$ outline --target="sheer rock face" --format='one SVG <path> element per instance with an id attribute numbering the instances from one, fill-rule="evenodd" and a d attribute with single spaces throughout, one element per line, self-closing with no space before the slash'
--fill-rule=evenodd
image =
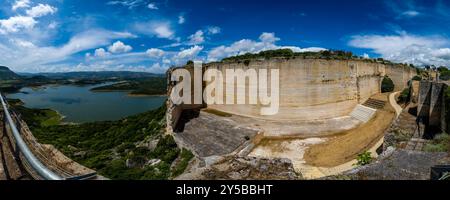
<path id="1" fill-rule="evenodd" d="M 277 113 L 273 115 L 261 115 L 261 108 L 268 107 L 260 102 L 256 104 L 208 104 L 198 105 L 190 104 L 174 105 L 168 99 L 167 125 L 168 133 L 173 134 L 172 127 L 176 125 L 183 110 L 204 107 L 232 114 L 254 118 L 279 121 L 284 120 L 300 120 L 307 121 L 337 118 L 349 115 L 357 105 L 366 101 L 371 96 L 381 92 L 381 81 L 384 76 L 389 76 L 394 83 L 396 92 L 407 86 L 408 81 L 416 74 L 415 69 L 405 66 L 390 65 L 353 60 L 334 60 L 297 58 L 293 59 L 277 59 L 253 60 L 249 63 L 214 63 L 204 64 L 202 68 L 203 73 L 210 69 L 217 69 L 223 76 L 223 83 L 224 90 L 231 87 L 226 76 L 228 70 L 255 70 L 258 75 L 261 69 L 267 69 L 269 76 L 274 68 L 279 70 L 279 108 Z M 245 85 L 237 85 L 239 81 L 234 81 L 234 87 L 258 88 L 258 81 L 246 81 Z M 178 83 L 170 81 L 171 74 L 175 68 L 168 72 L 168 96 L 171 92 L 171 88 Z M 255 96 L 246 90 L 244 95 L 246 100 Z M 196 76 L 192 67 L 185 67 L 190 73 L 192 78 Z M 205 81 L 203 87 L 214 83 Z M 268 84 L 268 90 L 271 90 L 271 84 Z M 232 94 L 225 94 L 225 99 Z M 222 84 L 218 80 L 215 84 Z M 235 101 L 238 95 L 234 95 Z"/>

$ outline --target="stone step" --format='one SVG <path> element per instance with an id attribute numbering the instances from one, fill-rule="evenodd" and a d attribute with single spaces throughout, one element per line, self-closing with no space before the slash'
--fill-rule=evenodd
<path id="1" fill-rule="evenodd" d="M 376 112 L 376 109 L 375 109 L 365 106 L 358 104 L 355 108 L 351 113 L 350 116 L 359 120 L 363 122 L 367 122 L 373 117 Z"/>
<path id="2" fill-rule="evenodd" d="M 362 105 L 375 109 L 380 109 L 384 107 L 386 103 L 385 101 L 374 99 L 368 99 L 367 101 L 362 104 Z"/>

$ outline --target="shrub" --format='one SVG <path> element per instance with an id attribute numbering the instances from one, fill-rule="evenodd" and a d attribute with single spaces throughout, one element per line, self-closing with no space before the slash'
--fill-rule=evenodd
<path id="1" fill-rule="evenodd" d="M 382 81 L 381 88 L 382 93 L 388 92 L 392 92 L 394 90 L 395 86 L 392 80 L 387 76 L 385 76 Z"/>
<path id="2" fill-rule="evenodd" d="M 176 177 L 183 173 L 186 169 L 190 161 L 194 156 L 189 150 L 183 148 L 180 154 L 179 159 L 180 159 L 179 161 L 174 167 L 172 171 L 172 177 Z"/>
<path id="3" fill-rule="evenodd" d="M 432 141 L 431 142 L 431 143 L 426 144 L 424 148 L 424 151 L 431 152 L 446 152 L 450 151 L 450 135 L 443 133 L 442 134 L 436 135 Z"/>
<path id="4" fill-rule="evenodd" d="M 361 166 L 366 165 L 371 163 L 373 159 L 371 155 L 371 152 L 366 151 L 360 154 L 358 154 L 356 161 L 357 159 L 357 161 L 356 165 Z"/>
<path id="5" fill-rule="evenodd" d="M 411 79 L 414 81 L 420 81 L 423 79 L 421 77 L 416 75 L 417 76 L 415 76 Z"/>
<path id="6" fill-rule="evenodd" d="M 404 103 L 408 102 L 409 100 L 410 94 L 410 90 L 411 89 L 407 88 L 405 89 L 404 89 L 401 93 L 399 97 L 399 102 Z"/>

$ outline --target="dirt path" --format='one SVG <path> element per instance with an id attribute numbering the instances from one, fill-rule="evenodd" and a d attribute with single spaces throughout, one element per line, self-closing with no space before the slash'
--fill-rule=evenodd
<path id="1" fill-rule="evenodd" d="M 395 116 L 395 109 L 388 103 L 387 103 L 383 109 L 378 110 L 375 116 L 369 122 L 349 131 L 344 132 L 342 135 L 330 139 L 323 143 L 310 146 L 305 152 L 304 157 L 307 165 L 322 167 L 332 167 L 337 166 L 355 159 L 358 154 L 373 147 L 384 135 L 384 131 L 388 128 Z M 388 94 L 381 94 L 376 98 L 382 99 L 387 102 L 388 102 Z"/>
<path id="2" fill-rule="evenodd" d="M 399 93 L 401 92 L 394 92 L 396 93 L 391 93 L 389 96 L 389 102 L 393 107 L 394 108 L 396 113 L 396 117 L 399 117 L 402 112 L 402 110 L 403 110 L 401 106 L 397 104 L 395 96 Z"/>

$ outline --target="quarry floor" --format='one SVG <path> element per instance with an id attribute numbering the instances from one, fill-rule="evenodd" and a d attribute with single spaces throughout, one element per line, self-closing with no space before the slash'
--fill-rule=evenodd
<path id="1" fill-rule="evenodd" d="M 332 175 L 345 171 L 354 167 L 357 155 L 367 150 L 371 152 L 373 156 L 377 156 L 376 149 L 382 145 L 384 132 L 391 124 L 396 114 L 395 109 L 387 102 L 384 107 L 378 110 L 374 117 L 365 124 L 351 117 L 343 117 L 335 119 L 311 122 L 297 121 L 271 121 L 249 118 L 208 110 L 201 110 L 194 114 L 190 113 L 182 115 L 185 120 L 182 127 L 175 135 L 176 140 L 194 151 L 199 158 L 207 158 L 217 156 L 227 156 L 239 154 L 247 148 L 246 156 L 261 159 L 287 159 L 291 161 L 294 169 L 302 178 L 311 179 Z M 379 94 L 371 98 L 389 102 L 389 94 Z"/>
<path id="2" fill-rule="evenodd" d="M 340 132 L 331 136 L 319 137 L 313 137 L 305 139 L 263 139 L 259 144 L 248 156 L 279 158 L 287 158 L 291 160 L 296 171 L 301 173 L 304 178 L 309 179 L 313 179 L 336 174 L 351 169 L 357 161 L 355 159 L 357 155 L 365 151 L 369 151 L 375 157 L 377 156 L 376 149 L 382 145 L 383 141 L 384 132 L 391 124 L 396 114 L 394 108 L 388 103 L 381 109 L 377 110 L 376 114 L 371 120 L 352 129 Z M 370 98 L 388 102 L 389 94 L 379 94 Z"/>

